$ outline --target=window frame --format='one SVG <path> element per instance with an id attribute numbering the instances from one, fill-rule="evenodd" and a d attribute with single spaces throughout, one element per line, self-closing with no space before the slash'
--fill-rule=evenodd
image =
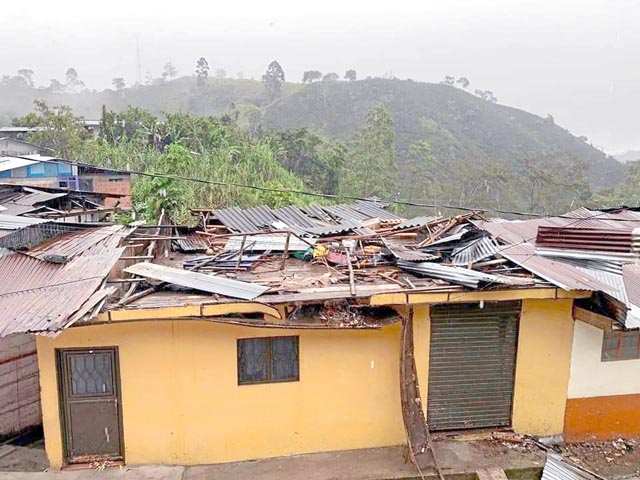
<path id="1" fill-rule="evenodd" d="M 601 356 L 601 362 L 623 361 L 640 359 L 640 330 L 605 330 L 603 333 L 602 349 Z M 626 335 L 632 335 L 636 336 L 635 355 L 633 356 L 623 356 L 623 341 Z M 616 344 L 615 349 L 611 348 L 607 348 L 608 340 L 607 336 L 610 336 L 615 335 Z M 612 357 L 606 357 L 604 353 L 613 353 Z"/>
<path id="2" fill-rule="evenodd" d="M 287 383 L 300 381 L 300 342 L 299 335 L 287 335 L 283 336 L 273 336 L 255 337 L 237 338 L 237 382 L 238 386 L 254 385 L 278 383 Z M 250 341 L 256 341 L 259 340 L 266 340 L 267 347 L 266 350 L 266 379 L 262 380 L 243 380 L 241 377 L 242 373 L 241 362 L 241 342 Z M 296 356 L 295 360 L 297 364 L 296 373 L 295 377 L 280 379 L 273 379 L 273 357 L 272 353 L 273 349 L 273 339 L 289 338 L 294 340 L 295 352 Z"/>

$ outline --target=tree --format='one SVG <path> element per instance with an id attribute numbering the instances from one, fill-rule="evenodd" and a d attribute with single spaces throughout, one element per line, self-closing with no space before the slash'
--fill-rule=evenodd
<path id="1" fill-rule="evenodd" d="M 116 89 L 116 90 L 120 91 L 124 89 L 126 85 L 125 79 L 122 77 L 117 77 L 112 80 L 112 84 Z"/>
<path id="2" fill-rule="evenodd" d="M 163 82 L 166 82 L 174 79 L 177 75 L 177 70 L 173 64 L 171 63 L 173 62 L 168 62 L 164 65 L 163 70 L 161 76 Z"/>
<path id="3" fill-rule="evenodd" d="M 340 142 L 331 142 L 305 127 L 289 129 L 276 134 L 276 141 L 281 148 L 278 160 L 283 166 L 303 180 L 308 188 L 327 194 L 336 194 L 337 192 L 340 175 L 346 159 L 346 147 Z"/>
<path id="4" fill-rule="evenodd" d="M 396 195 L 398 186 L 398 169 L 394 144 L 395 138 L 392 118 L 386 107 L 380 103 L 375 106 L 367 113 L 364 124 L 357 134 L 354 142 L 350 149 L 348 158 L 340 180 L 340 192 L 346 195 L 367 197 L 376 196 L 385 199 Z"/>
<path id="5" fill-rule="evenodd" d="M 227 74 L 225 70 L 221 68 L 217 68 L 215 72 L 215 77 L 218 79 L 222 79 L 226 78 Z"/>
<path id="6" fill-rule="evenodd" d="M 18 76 L 19 76 L 23 78 L 29 87 L 33 87 L 34 83 L 33 79 L 34 71 L 30 69 L 21 69 L 17 71 Z"/>
<path id="7" fill-rule="evenodd" d="M 355 81 L 357 76 L 356 72 L 354 69 L 350 69 L 345 72 L 344 78 L 349 81 Z"/>
<path id="8" fill-rule="evenodd" d="M 340 77 L 339 76 L 337 73 L 333 72 L 330 72 L 322 76 L 322 81 L 338 81 Z"/>
<path id="9" fill-rule="evenodd" d="M 48 148 L 61 158 L 72 159 L 77 157 L 81 149 L 83 142 L 88 136 L 81 118 L 74 116 L 70 106 L 58 106 L 51 108 L 43 101 L 38 100 L 34 102 L 36 112 L 21 118 L 13 119 L 14 124 L 26 123 L 30 126 L 46 127 L 40 131 L 30 133 L 28 137 L 30 142 Z"/>
<path id="10" fill-rule="evenodd" d="M 75 68 L 70 67 L 65 71 L 66 86 L 73 91 L 78 89 L 84 86 L 83 82 L 79 80 L 78 74 Z"/>
<path id="11" fill-rule="evenodd" d="M 465 89 L 470 85 L 470 81 L 465 77 L 459 77 L 456 81 L 456 83 L 460 85 L 463 89 Z"/>
<path id="12" fill-rule="evenodd" d="M 266 73 L 262 77 L 263 84 L 267 95 L 270 100 L 277 98 L 281 93 L 282 84 L 285 82 L 285 75 L 283 70 L 279 63 L 275 60 L 269 64 Z"/>
<path id="13" fill-rule="evenodd" d="M 48 87 L 47 86 L 47 90 L 53 93 L 61 93 L 65 91 L 65 86 L 61 82 L 56 79 L 50 79 L 50 83 Z"/>
<path id="14" fill-rule="evenodd" d="M 440 83 L 446 85 L 453 86 L 455 82 L 455 77 L 447 75 L 444 78 Z"/>
<path id="15" fill-rule="evenodd" d="M 197 62 L 195 71 L 197 78 L 197 83 L 199 86 L 203 86 L 207 84 L 208 77 L 208 73 L 210 68 L 208 62 L 204 57 L 200 57 Z"/>
<path id="16" fill-rule="evenodd" d="M 311 83 L 315 81 L 320 80 L 322 76 L 322 72 L 315 70 L 308 70 L 310 71 L 305 71 L 303 74 L 303 80 L 302 78 L 303 83 Z"/>

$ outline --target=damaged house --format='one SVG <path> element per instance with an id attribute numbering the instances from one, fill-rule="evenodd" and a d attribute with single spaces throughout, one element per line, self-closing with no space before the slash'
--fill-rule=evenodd
<path id="1" fill-rule="evenodd" d="M 0 245 L 14 253 L 0 257 L 0 273 L 11 280 L 0 285 L 0 336 L 36 333 L 46 451 L 53 468 L 105 459 L 113 462 L 181 464 L 215 463 L 314 452 L 408 444 L 411 461 L 423 467 L 431 465 L 430 433 L 475 429 L 511 429 L 517 433 L 575 441 L 640 434 L 640 355 L 638 339 L 640 290 L 636 228 L 640 227 L 640 214 L 630 210 L 605 212 L 582 209 L 557 217 L 522 221 L 490 220 L 475 212 L 450 218 L 434 217 L 400 218 L 374 200 L 345 205 L 269 208 L 198 210 L 199 227 L 192 229 L 160 222 L 158 226 L 91 226 L 52 234 L 37 244 L 21 244 L 16 232 L 0 238 Z"/>

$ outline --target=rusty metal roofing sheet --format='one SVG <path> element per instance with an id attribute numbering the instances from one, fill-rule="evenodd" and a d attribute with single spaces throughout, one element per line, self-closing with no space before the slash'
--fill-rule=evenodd
<path id="1" fill-rule="evenodd" d="M 138 263 L 124 269 L 128 273 L 158 280 L 198 290 L 246 300 L 252 300 L 264 293 L 270 288 L 267 286 L 220 277 L 151 263 Z"/>
<path id="2" fill-rule="evenodd" d="M 536 239 L 539 227 L 578 228 L 587 228 L 621 230 L 631 230 L 635 228 L 640 228 L 640 213 L 627 210 L 615 212 L 605 212 L 583 208 L 569 212 L 559 217 L 550 217 L 527 220 L 517 220 L 511 221 L 496 219 L 485 221 L 471 220 L 474 224 L 480 228 L 490 232 L 496 239 L 500 239 L 507 243 L 532 242 Z"/>
<path id="3" fill-rule="evenodd" d="M 609 252 L 622 252 L 626 253 L 631 251 L 633 229 L 586 228 L 574 227 L 551 227 L 540 225 L 538 229 L 536 240 L 536 247 L 549 248 L 598 251 Z"/>
<path id="4" fill-rule="evenodd" d="M 121 225 L 112 225 L 103 227 L 80 229 L 72 232 L 66 233 L 50 241 L 42 243 L 29 251 L 29 255 L 41 259 L 46 259 L 48 255 L 54 254 L 62 256 L 69 260 L 87 250 L 102 241 L 110 237 L 115 236 L 121 238 L 128 233 L 128 229 Z"/>
<path id="5" fill-rule="evenodd" d="M 505 247 L 501 247 L 499 253 L 514 263 L 545 280 L 565 290 L 580 290 L 603 291 L 607 290 L 608 286 L 573 265 L 541 256 L 536 254 L 533 244 L 527 243 L 521 243 Z"/>
<path id="6" fill-rule="evenodd" d="M 121 239 L 118 234 L 112 234 L 93 244 L 66 264 L 50 263 L 33 257 L 18 253 L 0 258 L 0 276 L 3 280 L 0 284 L 0 337 L 16 333 L 35 333 L 56 332 L 66 327 L 69 320 L 94 294 L 100 287 L 125 248 L 119 246 Z"/>

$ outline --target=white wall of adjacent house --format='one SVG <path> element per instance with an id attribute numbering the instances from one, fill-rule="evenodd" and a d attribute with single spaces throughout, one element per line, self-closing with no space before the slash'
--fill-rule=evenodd
<path id="1" fill-rule="evenodd" d="M 580 321 L 575 321 L 570 374 L 568 393 L 568 398 L 581 398 L 633 394 L 640 393 L 640 359 L 630 360 L 601 361 L 604 332 L 600 329 Z"/>

